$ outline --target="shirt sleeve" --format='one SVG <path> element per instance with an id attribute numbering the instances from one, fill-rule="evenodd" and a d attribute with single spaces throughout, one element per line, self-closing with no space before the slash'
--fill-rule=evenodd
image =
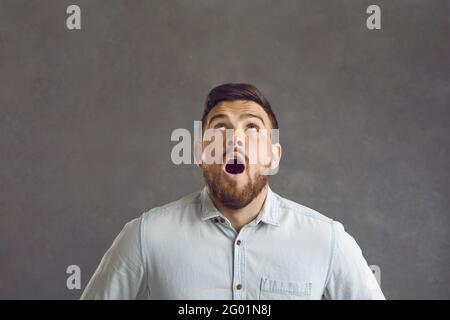
<path id="1" fill-rule="evenodd" d="M 337 300 L 386 300 L 375 277 L 362 254 L 361 250 L 354 238 L 345 231 L 341 223 L 333 221 L 334 239 L 334 248 L 330 264 L 330 269 L 327 283 L 324 292 L 324 299 Z"/>
<path id="2" fill-rule="evenodd" d="M 125 300 L 137 299 L 143 294 L 146 288 L 144 279 L 145 273 L 141 247 L 140 219 L 134 219 L 126 224 L 103 257 L 98 267 L 86 287 L 80 299 L 112 300 L 127 299 Z"/>

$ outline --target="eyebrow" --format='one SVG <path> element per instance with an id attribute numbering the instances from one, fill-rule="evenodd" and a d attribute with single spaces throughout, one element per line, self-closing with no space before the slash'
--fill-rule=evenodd
<path id="1" fill-rule="evenodd" d="M 241 115 L 239 118 L 241 119 L 253 117 L 258 119 L 265 125 L 263 118 L 257 115 L 249 113 L 248 113 Z M 208 122 L 208 126 L 211 124 L 214 119 L 221 118 L 229 118 L 228 115 L 224 114 L 217 114 L 213 116 L 212 116 L 210 120 Z"/>
<path id="2" fill-rule="evenodd" d="M 228 118 L 228 116 L 224 114 L 217 114 L 212 117 L 211 118 L 208 122 L 208 127 L 214 119 L 219 118 Z"/>
<path id="3" fill-rule="evenodd" d="M 240 116 L 240 119 L 252 117 L 259 119 L 265 126 L 265 123 L 262 117 L 259 116 L 254 114 L 248 113 L 246 114 L 244 114 Z"/>

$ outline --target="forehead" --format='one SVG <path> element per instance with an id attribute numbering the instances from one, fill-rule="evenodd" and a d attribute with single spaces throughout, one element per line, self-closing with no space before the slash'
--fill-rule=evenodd
<path id="1" fill-rule="evenodd" d="M 221 114 L 228 115 L 226 116 L 239 118 L 240 115 L 246 114 L 250 114 L 262 117 L 267 125 L 270 121 L 270 120 L 266 112 L 260 105 L 253 101 L 243 100 L 237 100 L 233 101 L 222 101 L 211 110 L 208 115 L 207 120 L 211 119 L 214 115 Z"/>

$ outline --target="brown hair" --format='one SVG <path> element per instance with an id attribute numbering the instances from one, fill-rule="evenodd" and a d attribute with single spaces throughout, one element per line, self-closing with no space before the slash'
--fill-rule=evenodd
<path id="1" fill-rule="evenodd" d="M 219 103 L 223 101 L 227 101 L 244 100 L 253 101 L 262 107 L 266 112 L 272 124 L 272 129 L 278 129 L 278 123 L 275 115 L 272 110 L 270 104 L 264 95 L 253 85 L 241 83 L 230 83 L 226 84 L 223 84 L 216 87 L 211 90 L 206 98 L 205 107 L 202 118 L 202 126 L 204 127 L 207 116 L 212 109 Z"/>

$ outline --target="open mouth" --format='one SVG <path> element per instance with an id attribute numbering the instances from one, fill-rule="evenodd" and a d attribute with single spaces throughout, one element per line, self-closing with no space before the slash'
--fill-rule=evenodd
<path id="1" fill-rule="evenodd" d="M 241 174 L 245 169 L 245 165 L 240 162 L 237 158 L 233 158 L 235 159 L 231 159 L 226 163 L 225 167 L 225 171 L 230 174 Z"/>

